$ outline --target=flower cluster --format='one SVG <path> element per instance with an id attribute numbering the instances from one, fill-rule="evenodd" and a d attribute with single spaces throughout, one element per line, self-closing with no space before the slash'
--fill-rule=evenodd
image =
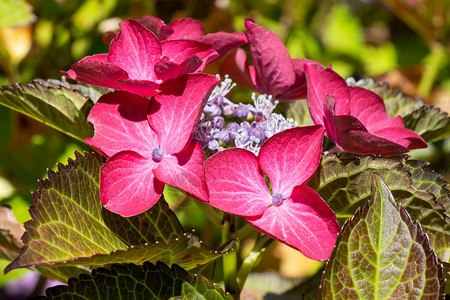
<path id="1" fill-rule="evenodd" d="M 85 141 L 108 159 L 101 169 L 100 193 L 104 207 L 123 216 L 131 216 L 144 212 L 158 200 L 166 184 L 176 187 L 222 211 L 243 217 L 257 230 L 287 244 L 314 259 L 323 260 L 330 256 L 339 228 L 335 214 L 321 197 L 313 190 L 305 185 L 317 169 L 321 158 L 323 137 L 327 137 L 334 141 L 340 150 L 354 153 L 387 155 L 404 153 L 411 149 L 427 147 L 420 135 L 404 128 L 402 117 L 388 117 L 382 99 L 374 93 L 359 87 L 348 87 L 344 79 L 330 69 L 308 59 L 292 59 L 278 36 L 255 23 L 250 19 L 245 19 L 246 34 L 221 32 L 204 35 L 202 25 L 198 20 L 186 19 L 177 20 L 168 25 L 158 18 L 145 16 L 137 21 L 128 19 L 120 25 L 120 32 L 109 32 L 103 38 L 110 46 L 109 53 L 84 58 L 63 73 L 69 78 L 118 90 L 100 97 L 87 119 L 94 124 L 95 135 Z M 306 97 L 311 115 L 316 125 L 299 127 L 297 122 L 273 111 L 280 101 L 292 101 Z M 205 66 L 248 41 L 253 64 L 249 67 L 245 53 L 241 48 L 231 52 L 225 59 L 221 68 L 229 74 L 219 85 L 220 78 L 202 73 Z M 235 85 L 230 78 L 239 84 L 259 93 L 252 95 L 253 104 L 233 103 L 229 98 L 229 93 Z"/>

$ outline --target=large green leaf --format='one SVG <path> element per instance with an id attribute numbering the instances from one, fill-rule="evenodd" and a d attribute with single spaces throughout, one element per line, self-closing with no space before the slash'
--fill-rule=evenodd
<path id="1" fill-rule="evenodd" d="M 173 264 L 171 269 L 163 263 L 159 262 L 154 265 L 147 262 L 142 266 L 137 266 L 133 264 L 125 265 L 112 265 L 111 270 L 102 268 L 94 269 L 91 276 L 82 276 L 78 279 L 70 279 L 68 286 L 58 286 L 46 290 L 47 299 L 88 299 L 92 300 L 99 299 L 168 299 L 174 297 L 174 299 L 231 299 L 230 295 L 226 295 L 217 285 L 213 286 L 202 277 L 197 277 L 193 279 L 185 270 L 178 266 Z"/>
<path id="2" fill-rule="evenodd" d="M 393 117 L 399 115 L 403 117 L 418 109 L 424 105 L 423 100 L 419 99 L 414 99 L 410 97 L 406 96 L 399 90 L 391 90 L 386 83 L 377 83 L 371 78 L 367 78 L 362 80 L 356 81 L 352 78 L 348 78 L 346 83 L 350 86 L 359 86 L 365 88 L 374 92 L 380 96 L 384 100 L 386 107 L 387 112 L 389 116 Z"/>
<path id="3" fill-rule="evenodd" d="M 326 299 L 365 299 L 375 296 L 379 299 L 444 299 L 445 282 L 443 278 L 442 269 L 419 223 L 414 223 L 405 209 L 395 201 L 393 196 L 379 175 L 374 175 L 372 200 L 362 210 L 358 209 L 355 215 L 344 226 L 336 246 L 326 267 L 321 286 L 321 298 Z"/>
<path id="4" fill-rule="evenodd" d="M 189 270 L 214 260 L 232 250 L 236 244 L 236 240 L 230 240 L 221 251 L 213 251 L 208 249 L 199 239 L 194 233 L 185 233 L 180 237 L 167 242 L 163 242 L 157 241 L 153 243 L 146 243 L 142 245 L 133 245 L 126 249 L 121 249 L 115 250 L 108 254 L 97 254 L 87 257 L 76 257 L 70 260 L 58 261 L 52 261 L 49 265 L 56 266 L 78 266 L 82 265 L 97 266 L 102 266 L 117 263 L 128 263 L 141 264 L 145 261 L 155 263 L 158 261 L 164 262 L 168 265 L 176 264 L 187 270 Z M 48 265 L 43 262 L 41 265 Z"/>
<path id="5" fill-rule="evenodd" d="M 93 104 L 91 100 L 84 96 L 78 91 L 70 89 L 64 86 L 55 87 L 42 85 L 41 83 L 34 81 L 27 84 L 21 83 L 17 83 L 10 86 L 0 86 L 0 104 L 27 115 L 64 133 L 79 140 L 84 141 L 84 138 L 93 136 L 93 130 L 86 118 Z"/>
<path id="6" fill-rule="evenodd" d="M 404 121 L 405 127 L 414 131 L 421 135 L 424 140 L 428 142 L 434 142 L 442 139 L 450 135 L 450 118 L 447 113 L 431 105 L 426 105 L 412 112 L 404 117 Z"/>
<path id="7" fill-rule="evenodd" d="M 339 218 L 347 218 L 353 215 L 357 208 L 363 206 L 371 198 L 371 182 L 373 174 L 377 173 L 382 177 L 393 194 L 395 199 L 404 206 L 413 219 L 420 221 L 423 227 L 446 235 L 450 234 L 450 221 L 443 206 L 437 202 L 435 196 L 428 191 L 415 188 L 409 172 L 403 169 L 404 159 L 390 159 L 371 156 L 340 158 L 334 154 L 323 156 L 318 169 L 309 184 L 319 193 L 336 213 Z"/>
<path id="8" fill-rule="evenodd" d="M 82 155 L 76 152 L 76 161 L 70 160 L 68 165 L 58 164 L 58 172 L 48 171 L 48 179 L 39 181 L 40 189 L 32 194 L 36 204 L 30 208 L 31 220 L 25 223 L 26 232 L 23 239 L 25 245 L 21 250 L 19 256 L 7 267 L 6 271 L 21 267 L 50 266 L 61 267 L 103 265 L 115 263 L 142 263 L 148 260 L 155 261 L 163 261 L 169 264 L 177 263 L 188 269 L 194 268 L 217 258 L 230 250 L 236 242 L 231 241 L 225 245 L 223 251 L 209 251 L 193 233 L 185 234 L 181 225 L 162 197 L 152 208 L 137 216 L 125 218 L 103 209 L 99 195 L 99 184 L 100 170 L 104 159 L 98 154 L 88 154 Z"/>

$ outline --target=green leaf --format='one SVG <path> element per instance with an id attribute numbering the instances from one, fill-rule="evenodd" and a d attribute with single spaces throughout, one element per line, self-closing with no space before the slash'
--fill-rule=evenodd
<path id="1" fill-rule="evenodd" d="M 380 96 L 384 100 L 386 107 L 387 112 L 389 116 L 394 117 L 399 115 L 403 117 L 418 109 L 424 105 L 423 100 L 418 98 L 416 99 L 406 96 L 399 90 L 391 90 L 388 84 L 384 83 L 376 83 L 372 78 L 368 78 L 357 81 L 354 80 L 354 78 L 348 78 L 346 83 L 350 86 L 357 86 L 365 88 L 374 92 Z"/>
<path id="2" fill-rule="evenodd" d="M 93 131 L 92 127 L 86 120 L 88 113 L 92 107 L 93 103 L 79 92 L 63 86 L 55 87 L 47 87 L 36 81 L 27 84 L 21 83 L 16 83 L 10 86 L 0 86 L 0 104 L 29 116 L 70 136 L 81 141 L 85 138 L 93 136 Z"/>
<path id="3" fill-rule="evenodd" d="M 413 182 L 408 171 L 403 170 L 404 161 L 400 159 L 388 158 L 379 158 L 371 156 L 340 158 L 334 154 L 322 156 L 321 164 L 309 183 L 325 200 L 336 213 L 338 218 L 348 218 L 352 216 L 358 207 L 362 207 L 371 197 L 371 182 L 373 174 L 377 173 L 385 180 L 386 184 L 393 194 L 395 199 L 404 206 L 413 219 L 419 221 L 423 227 L 448 235 L 450 231 L 450 220 L 447 216 L 444 207 L 436 201 L 435 196 L 428 191 L 419 190 L 413 186 Z"/>
<path id="4" fill-rule="evenodd" d="M 228 252 L 235 245 L 235 241 L 228 242 L 222 251 L 209 251 L 194 233 L 185 234 L 177 218 L 162 197 L 151 209 L 137 216 L 125 218 L 103 209 L 99 194 L 99 185 L 100 169 L 103 163 L 102 155 L 86 153 L 84 157 L 76 151 L 76 161 L 69 159 L 69 165 L 58 164 L 58 172 L 48 171 L 48 179 L 39 181 L 40 189 L 32 194 L 36 203 L 30 209 L 32 220 L 25 223 L 26 232 L 23 238 L 25 246 L 21 249 L 18 257 L 6 268 L 7 272 L 15 268 L 35 266 L 54 266 L 103 265 L 115 263 L 141 263 L 148 260 L 156 261 L 160 260 L 169 264 L 177 263 L 188 269 L 193 268 L 213 260 Z"/>
<path id="5" fill-rule="evenodd" d="M 147 262 L 141 266 L 137 266 L 133 264 L 125 265 L 113 264 L 110 270 L 104 268 L 94 269 L 91 276 L 82 276 L 78 279 L 71 279 L 67 286 L 58 286 L 46 290 L 47 299 L 108 299 L 167 299 L 187 295 L 195 295 L 200 297 L 194 299 L 203 299 L 201 296 L 213 297 L 204 299 L 230 299 L 230 296 L 225 294 L 217 285 L 211 286 L 205 279 L 198 277 L 194 279 L 181 267 L 173 264 L 171 269 L 163 263 L 159 262 L 154 265 Z"/>
<path id="6" fill-rule="evenodd" d="M 426 141 L 430 143 L 438 141 L 450 135 L 450 118 L 447 113 L 431 105 L 426 105 L 412 112 L 404 117 L 404 121 L 405 127 L 412 130 L 416 132 Z"/>
<path id="7" fill-rule="evenodd" d="M 69 89 L 78 91 L 84 96 L 96 103 L 101 96 L 109 92 L 113 91 L 113 89 L 86 84 L 79 82 L 75 84 L 71 84 L 66 81 L 65 77 L 62 77 L 62 80 L 51 79 L 45 80 L 37 78 L 33 81 L 43 85 L 43 86 L 55 88 L 59 88 L 63 86 Z"/>
<path id="8" fill-rule="evenodd" d="M 291 118 L 299 124 L 299 126 L 314 125 L 314 123 L 310 115 L 310 114 L 307 101 L 295 101 L 290 104 L 288 109 L 287 112 L 287 118 Z"/>
<path id="9" fill-rule="evenodd" d="M 321 287 L 321 297 L 325 299 L 339 298 L 344 299 L 364 299 L 375 296 L 380 299 L 397 298 L 420 299 L 418 298 L 443 299 L 445 286 L 442 269 L 419 223 L 413 223 L 406 210 L 394 200 L 393 196 L 380 176 L 374 174 L 372 199 L 362 210 L 358 209 L 354 216 L 344 226 L 336 246 L 326 267 Z"/>
<path id="10" fill-rule="evenodd" d="M 53 261 L 47 264 L 44 263 L 40 265 L 65 266 L 76 266 L 80 265 L 101 266 L 117 263 L 128 263 L 141 264 L 145 261 L 155 263 L 158 261 L 164 262 L 168 265 L 176 264 L 187 270 L 189 270 L 214 260 L 229 252 L 236 245 L 236 241 L 232 240 L 225 244 L 225 248 L 220 251 L 214 251 L 207 249 L 194 233 L 185 233 L 180 237 L 168 242 L 163 242 L 157 241 L 153 243 L 146 243 L 142 245 L 133 245 L 126 249 L 121 249 L 115 250 L 108 254 L 97 254 L 87 257 L 78 256 L 72 259 L 62 261 Z"/>
<path id="11" fill-rule="evenodd" d="M 182 287 L 181 296 L 175 296 L 174 299 L 184 299 L 207 300 L 225 300 L 223 299 L 231 300 L 232 296 L 222 290 L 219 285 L 215 283 L 211 284 L 204 276 L 196 275 L 193 282 L 189 282 L 187 281 L 183 282 Z"/>
<path id="12" fill-rule="evenodd" d="M 12 260 L 15 259 L 19 250 L 23 245 L 21 238 L 25 230 L 18 222 L 14 216 L 12 210 L 8 206 L 0 207 L 0 259 Z"/>
<path id="13" fill-rule="evenodd" d="M 31 23 L 35 17 L 33 16 L 32 12 L 32 8 L 26 1 L 14 0 L 0 0 L 0 26 L 9 27 L 18 26 L 22 26 Z"/>

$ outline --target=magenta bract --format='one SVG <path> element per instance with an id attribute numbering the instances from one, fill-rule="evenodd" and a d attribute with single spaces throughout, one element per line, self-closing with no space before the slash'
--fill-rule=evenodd
<path id="1" fill-rule="evenodd" d="M 204 35 L 203 24 L 198 20 L 187 18 L 178 19 L 167 25 L 160 19 L 156 17 L 148 15 L 146 15 L 137 20 L 137 21 L 144 25 L 146 28 L 153 32 L 160 41 L 187 39 L 210 44 L 219 55 L 209 57 L 206 64 L 212 63 L 230 51 L 247 43 L 247 38 L 244 33 L 239 32 L 229 33 L 221 31 Z M 103 40 L 108 46 L 112 39 L 117 36 L 118 32 L 110 32 L 105 33 Z"/>
<path id="2" fill-rule="evenodd" d="M 426 142 L 416 133 L 404 127 L 403 120 L 400 116 L 393 118 L 388 116 L 383 99 L 375 93 L 360 87 L 348 87 L 345 80 L 332 70 L 316 63 L 305 65 L 305 71 L 308 83 L 308 103 L 311 116 L 315 123 L 323 125 L 326 129 L 326 135 L 345 151 L 360 154 L 394 155 L 404 153 L 414 149 L 427 147 Z"/>
<path id="3" fill-rule="evenodd" d="M 265 28 L 256 24 L 250 19 L 246 19 L 244 22 L 253 63 L 253 66 L 249 66 L 247 62 L 247 58 L 244 50 L 238 49 L 231 54 L 226 60 L 222 66 L 221 72 L 229 74 L 231 78 L 241 85 L 262 94 L 272 95 L 276 99 L 280 101 L 293 101 L 299 98 L 306 96 L 306 80 L 303 66 L 312 61 L 305 59 L 292 59 L 282 41 L 274 32 L 266 30 Z"/>
<path id="4" fill-rule="evenodd" d="M 210 44 L 189 40 L 176 40 L 160 42 L 154 34 L 139 22 L 128 19 L 120 24 L 121 30 L 117 37 L 112 40 L 108 54 L 101 54 L 87 57 L 74 64 L 68 72 L 61 72 L 69 78 L 94 85 L 123 90 L 142 96 L 152 96 L 158 93 L 159 85 L 164 81 L 182 76 L 189 73 L 201 72 L 209 60 L 219 56 Z"/>
<path id="5" fill-rule="evenodd" d="M 289 129 L 274 135 L 263 144 L 258 158 L 249 151 L 237 148 L 222 151 L 208 159 L 205 164 L 207 183 L 210 195 L 209 204 L 219 209 L 229 213 L 245 217 L 251 225 L 259 231 L 279 240 L 300 251 L 305 255 L 316 260 L 323 260 L 328 259 L 334 246 L 337 234 L 340 230 L 335 214 L 317 193 L 304 185 L 314 173 L 320 161 L 324 130 L 322 126 L 309 126 Z M 265 182 L 264 173 L 269 178 L 272 189 L 271 193 Z"/>
<path id="6" fill-rule="evenodd" d="M 208 195 L 205 178 L 202 147 L 191 140 L 203 109 L 210 94 L 218 81 L 216 77 L 204 74 L 192 74 L 169 80 L 160 85 L 161 92 L 150 101 L 144 97 L 122 91 L 107 94 L 101 97 L 90 112 L 88 120 L 94 124 L 95 134 L 93 138 L 86 139 L 87 143 L 108 158 L 101 170 L 100 192 L 102 202 L 105 208 L 125 217 L 136 215 L 148 209 L 159 199 L 165 184 L 174 186 L 203 201 L 207 201 Z"/>

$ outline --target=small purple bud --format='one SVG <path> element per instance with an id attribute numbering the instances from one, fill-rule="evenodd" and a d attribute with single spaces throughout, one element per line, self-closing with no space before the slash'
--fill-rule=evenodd
<path id="1" fill-rule="evenodd" d="M 258 122 L 264 122 L 266 119 L 263 114 L 262 112 L 256 112 L 254 118 L 255 121 Z"/>
<path id="2" fill-rule="evenodd" d="M 262 141 L 266 138 L 265 133 L 263 129 L 259 127 L 255 127 L 257 128 L 252 128 L 249 135 L 252 136 L 253 136 L 259 139 L 259 141 Z"/>
<path id="3" fill-rule="evenodd" d="M 228 104 L 223 107 L 224 111 L 224 113 L 226 116 L 230 116 L 234 115 L 235 109 L 236 106 L 233 104 Z"/>
<path id="4" fill-rule="evenodd" d="M 164 152 L 161 148 L 157 147 L 155 147 L 152 152 L 152 157 L 155 161 L 160 162 L 164 154 Z"/>
<path id="5" fill-rule="evenodd" d="M 235 113 L 236 117 L 245 119 L 246 118 L 247 118 L 249 111 L 248 107 L 243 105 L 238 105 L 235 110 Z"/>
<path id="6" fill-rule="evenodd" d="M 208 142 L 208 148 L 211 150 L 216 150 L 219 146 L 219 142 L 218 144 L 217 140 L 212 140 Z"/>
<path id="7" fill-rule="evenodd" d="M 225 143 L 227 143 L 229 142 L 231 138 L 230 131 L 228 129 L 224 129 L 219 132 L 214 134 L 213 137 L 215 139 L 219 139 Z"/>
<path id="8" fill-rule="evenodd" d="M 215 128 L 222 129 L 223 129 L 225 125 L 225 121 L 223 117 L 219 116 L 215 116 L 213 119 L 213 122 L 215 126 Z"/>
<path id="9" fill-rule="evenodd" d="M 217 97 L 216 101 L 215 99 L 215 104 L 219 106 L 221 106 L 223 103 L 223 96 L 219 94 Z"/>
<path id="10" fill-rule="evenodd" d="M 282 194 L 278 193 L 272 195 L 272 204 L 276 206 L 280 206 L 282 203 L 284 199 L 284 196 Z"/>
<path id="11" fill-rule="evenodd" d="M 241 126 L 237 123 L 235 122 L 231 122 L 227 125 L 227 129 L 230 131 L 237 131 L 240 127 Z"/>

